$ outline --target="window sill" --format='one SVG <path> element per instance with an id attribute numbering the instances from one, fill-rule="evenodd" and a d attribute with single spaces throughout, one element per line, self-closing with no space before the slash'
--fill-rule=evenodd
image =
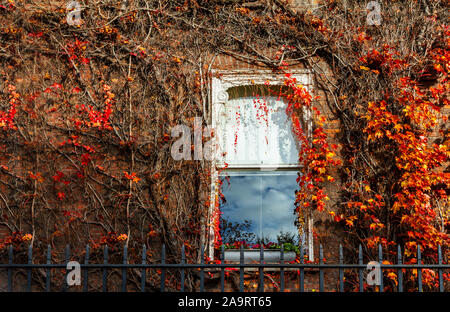
<path id="1" fill-rule="evenodd" d="M 280 258 L 281 254 L 280 250 L 274 249 L 265 249 L 263 252 L 263 263 L 280 263 Z M 260 263 L 260 254 L 262 252 L 258 249 L 243 249 L 244 259 L 244 264 L 249 263 Z M 224 261 L 234 263 L 239 263 L 241 255 L 239 249 L 231 249 L 233 250 L 227 249 L 229 250 L 225 250 L 224 257 Z M 292 251 L 284 251 L 284 259 L 285 263 L 294 261 L 296 258 L 296 253 Z"/>

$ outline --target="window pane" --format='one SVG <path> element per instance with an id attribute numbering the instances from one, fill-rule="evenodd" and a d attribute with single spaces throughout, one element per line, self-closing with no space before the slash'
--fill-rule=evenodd
<path id="1" fill-rule="evenodd" d="M 227 177 L 221 177 L 223 182 L 222 189 L 225 199 L 221 206 L 222 218 L 222 238 L 224 243 L 231 243 L 244 240 L 251 244 L 259 243 L 262 237 L 264 243 L 277 242 L 280 235 L 284 233 L 283 242 L 290 241 L 298 243 L 298 232 L 295 223 L 294 207 L 295 193 L 298 187 L 296 181 L 297 173 L 292 171 L 282 172 L 230 172 Z"/>
<path id="2" fill-rule="evenodd" d="M 282 100 L 274 96 L 252 96 L 244 92 L 241 97 L 234 95 L 225 105 L 218 121 L 218 138 L 221 151 L 226 154 L 221 161 L 228 163 L 231 168 L 233 165 L 242 166 L 258 166 L 263 165 L 274 166 L 293 165 L 298 162 L 298 148 L 292 132 L 292 127 L 290 119 L 286 116 L 286 103 Z M 244 86 L 241 90 L 245 90 Z"/>

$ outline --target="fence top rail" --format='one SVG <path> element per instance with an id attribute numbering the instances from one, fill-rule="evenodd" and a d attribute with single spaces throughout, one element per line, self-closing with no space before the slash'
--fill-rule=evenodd
<path id="1" fill-rule="evenodd" d="M 273 263 L 219 263 L 213 264 L 201 263 L 197 264 L 187 263 L 154 263 L 142 264 L 122 263 L 92 264 L 80 264 L 81 268 L 101 269 L 102 268 L 156 268 L 189 268 L 193 269 L 198 268 L 266 268 L 310 268 L 333 269 L 339 268 L 346 269 L 365 269 L 368 264 L 307 264 L 295 263 L 291 264 Z M 380 268 L 385 269 L 450 269 L 450 264 L 380 264 Z M 67 264 L 66 263 L 56 264 L 36 264 L 38 263 L 28 264 L 11 263 L 9 264 L 0 264 L 0 269 L 17 268 L 66 268 Z"/>
<path id="2" fill-rule="evenodd" d="M 318 262 L 304 262 L 303 255 L 303 246 L 300 244 L 300 263 L 287 262 L 283 260 L 286 252 L 283 245 L 281 245 L 279 262 L 278 260 L 268 262 L 264 261 L 264 253 L 266 250 L 261 246 L 260 250 L 255 250 L 260 252 L 260 258 L 258 262 L 248 262 L 244 261 L 244 249 L 242 245 L 237 249 L 231 249 L 240 253 L 240 261 L 234 260 L 229 260 L 224 263 L 225 246 L 222 245 L 220 258 L 220 262 L 212 263 L 204 260 L 204 246 L 202 245 L 200 249 L 202 255 L 200 263 L 186 263 L 184 252 L 184 245 L 181 249 L 181 261 L 177 263 L 167 263 L 165 257 L 165 245 L 163 244 L 161 250 L 161 257 L 160 262 L 143 263 L 139 264 L 128 263 L 128 257 L 127 246 L 123 246 L 123 263 L 108 263 L 108 245 L 104 245 L 103 252 L 104 264 L 93 263 L 89 263 L 89 254 L 90 248 L 88 244 L 86 247 L 85 263 L 79 266 L 83 268 L 120 268 L 124 269 L 129 268 L 159 268 L 163 269 L 168 268 L 214 269 L 233 268 L 270 268 L 303 269 L 308 268 L 315 269 L 365 269 L 368 264 L 364 264 L 362 257 L 362 245 L 359 246 L 359 263 L 343 263 L 343 252 L 342 245 L 339 246 L 340 258 L 339 263 L 324 263 L 323 252 L 323 248 L 320 244 L 320 253 Z M 49 245 L 47 249 L 47 264 L 33 263 L 33 249 L 30 245 L 27 251 L 27 263 L 14 263 L 13 259 L 14 253 L 13 245 L 9 245 L 7 249 L 8 253 L 8 264 L 0 263 L 0 269 L 23 268 L 31 269 L 34 268 L 65 268 L 71 258 L 70 253 L 70 246 L 66 244 L 65 251 L 65 261 L 61 263 L 51 263 L 51 246 Z M 450 264 L 443 262 L 441 245 L 438 246 L 438 263 L 423 264 L 422 259 L 420 246 L 417 246 L 417 263 L 411 264 L 403 264 L 401 260 L 402 253 L 399 245 L 397 251 L 399 260 L 397 264 L 386 264 L 382 263 L 383 248 L 380 244 L 378 247 L 378 254 L 379 268 L 384 269 L 450 269 Z M 143 244 L 142 255 L 142 260 L 146 259 L 146 246 Z"/>

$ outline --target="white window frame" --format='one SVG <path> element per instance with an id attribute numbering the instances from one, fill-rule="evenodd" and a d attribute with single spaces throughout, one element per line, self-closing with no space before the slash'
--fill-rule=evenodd
<path id="1" fill-rule="evenodd" d="M 220 118 L 219 114 L 224 111 L 224 106 L 228 100 L 228 94 L 227 92 L 228 88 L 251 85 L 262 85 L 269 82 L 269 86 L 283 85 L 286 78 L 284 73 L 275 73 L 270 70 L 233 70 L 229 71 L 212 71 L 212 78 L 210 92 L 210 100 L 211 123 L 212 129 L 217 129 L 217 122 Z M 216 184 L 219 177 L 217 156 L 212 158 L 211 165 L 211 181 L 210 204 L 208 215 L 208 223 L 212 219 L 217 193 Z M 261 165 L 243 166 L 237 165 L 229 166 L 226 170 L 260 169 L 263 170 L 285 170 L 300 169 L 300 164 L 284 164 L 276 167 L 276 169 L 270 166 Z M 292 78 L 296 78 L 298 84 L 304 85 L 310 92 L 313 86 L 311 70 L 306 69 L 291 70 Z M 210 223 L 209 227 L 207 241 L 207 254 L 210 259 L 214 259 L 214 243 L 215 239 L 214 232 L 214 225 Z M 303 245 L 307 245 L 308 253 L 310 259 L 314 258 L 312 229 L 313 221 L 311 216 L 308 220 L 308 237 L 307 242 L 302 241 Z M 304 123 L 307 127 L 307 135 L 311 138 L 312 132 L 312 126 L 311 111 L 305 108 L 303 116 Z M 217 146 L 217 133 L 212 139 L 213 146 Z"/>

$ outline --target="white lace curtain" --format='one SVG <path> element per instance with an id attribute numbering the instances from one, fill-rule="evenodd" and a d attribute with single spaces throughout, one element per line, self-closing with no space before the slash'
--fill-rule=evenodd
<path id="1" fill-rule="evenodd" d="M 258 96 L 255 91 L 245 87 L 233 88 L 233 93 L 223 107 L 219 115 L 218 128 L 218 138 L 221 154 L 225 153 L 225 156 L 218 158 L 223 162 L 228 163 L 230 167 L 235 166 L 253 167 L 260 166 L 275 166 L 279 167 L 298 164 L 298 145 L 293 135 L 291 122 L 286 113 L 287 103 L 276 96 L 264 94 Z"/>

